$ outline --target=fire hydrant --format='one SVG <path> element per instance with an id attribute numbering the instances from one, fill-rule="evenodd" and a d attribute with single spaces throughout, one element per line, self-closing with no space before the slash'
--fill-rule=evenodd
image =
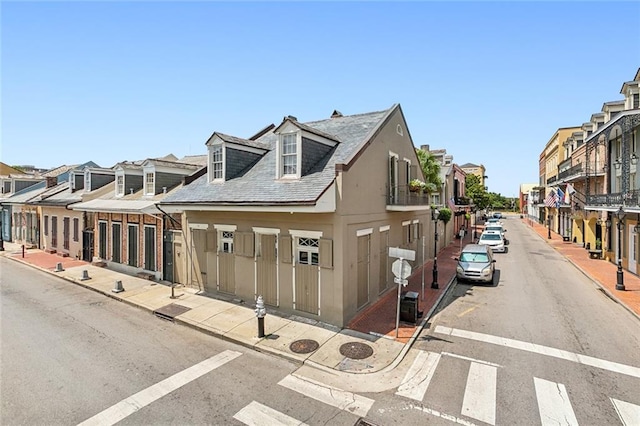
<path id="1" fill-rule="evenodd" d="M 265 337 L 264 326 L 264 318 L 266 315 L 266 311 L 263 299 L 261 295 L 257 297 L 255 313 L 258 319 L 258 337 L 261 338 Z"/>

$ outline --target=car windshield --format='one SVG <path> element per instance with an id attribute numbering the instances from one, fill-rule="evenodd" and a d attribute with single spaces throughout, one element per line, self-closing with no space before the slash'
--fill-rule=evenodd
<path id="1" fill-rule="evenodd" d="M 460 261 L 464 262 L 479 263 L 486 263 L 489 261 L 488 256 L 486 253 L 468 253 L 463 252 L 460 257 Z"/>
<path id="2" fill-rule="evenodd" d="M 481 240 L 492 240 L 490 241 L 497 240 L 501 240 L 502 238 L 499 234 L 495 233 L 497 234 L 484 234 L 481 236 Z"/>
<path id="3" fill-rule="evenodd" d="M 497 231 L 501 232 L 502 231 L 502 227 L 500 226 L 488 226 L 490 227 L 486 227 L 485 230 L 492 231 Z"/>

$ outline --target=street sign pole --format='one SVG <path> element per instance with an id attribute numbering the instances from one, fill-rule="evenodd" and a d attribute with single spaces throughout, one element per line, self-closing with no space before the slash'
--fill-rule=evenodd
<path id="1" fill-rule="evenodd" d="M 424 273 L 425 259 L 425 253 L 426 245 L 425 247 L 426 237 L 422 235 L 422 260 L 421 277 L 421 281 L 422 299 L 424 302 L 425 288 L 425 277 Z"/>
<path id="2" fill-rule="evenodd" d="M 396 338 L 398 337 L 399 323 L 400 314 L 401 298 L 401 288 L 409 284 L 407 279 L 411 274 L 411 267 L 408 262 L 405 261 L 403 257 L 399 257 L 392 265 L 392 271 L 395 276 L 394 282 L 398 284 L 398 298 L 397 302 L 396 325 Z"/>
<path id="3" fill-rule="evenodd" d="M 395 337 L 398 338 L 399 322 L 400 315 L 401 295 L 401 290 L 402 286 L 400 277 L 398 276 L 393 280 L 398 283 L 397 302 L 396 324 L 395 335 Z M 404 260 L 401 258 L 398 259 L 401 263 Z"/>

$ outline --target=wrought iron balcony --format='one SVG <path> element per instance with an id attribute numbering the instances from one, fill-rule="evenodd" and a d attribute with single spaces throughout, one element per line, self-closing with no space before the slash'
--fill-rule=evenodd
<path id="1" fill-rule="evenodd" d="M 411 190 L 408 185 L 399 185 L 387 191 L 387 205 L 402 206 L 430 206 L 430 195 L 420 190 L 416 191 Z"/>
<path id="2" fill-rule="evenodd" d="M 633 190 L 625 193 L 605 194 L 596 194 L 587 196 L 587 204 L 593 206 L 619 206 L 624 205 L 632 207 L 636 207 L 640 206 L 640 190 Z"/>

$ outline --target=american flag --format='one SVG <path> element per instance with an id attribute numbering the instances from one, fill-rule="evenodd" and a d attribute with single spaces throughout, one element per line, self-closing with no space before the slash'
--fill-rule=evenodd
<path id="1" fill-rule="evenodd" d="M 545 205 L 548 207 L 553 208 L 557 207 L 558 202 L 559 200 L 555 190 L 551 189 L 551 190 L 545 199 Z"/>
<path id="2" fill-rule="evenodd" d="M 455 201 L 454 197 L 452 197 L 448 200 L 448 204 L 451 210 L 454 211 L 455 209 Z"/>

